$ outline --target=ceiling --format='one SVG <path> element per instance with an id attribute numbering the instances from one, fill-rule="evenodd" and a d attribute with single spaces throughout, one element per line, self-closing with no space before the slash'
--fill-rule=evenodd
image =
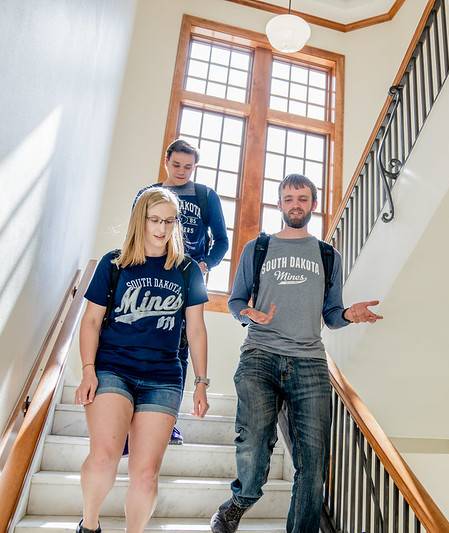
<path id="1" fill-rule="evenodd" d="M 291 9 L 297 11 L 313 15 L 341 23 L 346 24 L 387 13 L 398 0 L 291 0 Z M 284 8 L 288 8 L 289 0 L 260 0 L 261 6 L 265 3 L 279 6 Z"/>

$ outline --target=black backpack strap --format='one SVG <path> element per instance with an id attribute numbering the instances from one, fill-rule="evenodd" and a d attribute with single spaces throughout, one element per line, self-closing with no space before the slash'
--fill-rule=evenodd
<path id="1" fill-rule="evenodd" d="M 324 271 L 325 277 L 325 281 L 324 300 L 326 300 L 329 290 L 332 286 L 332 281 L 331 281 L 334 264 L 335 252 L 333 247 L 328 243 L 319 239 L 319 245 Z"/>
<path id="2" fill-rule="evenodd" d="M 190 279 L 192 263 L 190 256 L 185 255 L 184 259 L 178 267 L 183 277 L 184 291 L 183 306 L 182 308 L 183 324 L 181 328 L 180 340 L 179 349 L 185 349 L 188 345 L 187 335 L 186 333 L 185 314 L 187 303 L 190 284 Z"/>
<path id="3" fill-rule="evenodd" d="M 256 241 L 253 259 L 253 277 L 252 300 L 252 304 L 255 308 L 258 295 L 260 282 L 260 274 L 267 252 L 270 236 L 263 232 L 259 234 L 259 235 Z"/>
<path id="4" fill-rule="evenodd" d="M 139 190 L 136 194 L 134 199 L 133 201 L 132 208 L 133 210 L 135 206 L 141 195 L 148 190 L 152 188 L 158 187 L 162 187 L 163 186 L 162 182 L 157 182 L 150 185 L 144 187 Z"/>
<path id="5" fill-rule="evenodd" d="M 210 248 L 211 242 L 211 236 L 209 232 L 209 223 L 208 202 L 209 188 L 205 185 L 200 183 L 194 182 L 194 188 L 200 210 L 201 219 L 205 228 L 205 254 L 207 255 Z"/>
<path id="6" fill-rule="evenodd" d="M 116 263 L 112 263 L 110 275 L 110 279 L 109 290 L 107 297 L 107 303 L 105 315 L 104 314 L 102 325 L 102 329 L 103 329 L 109 326 L 114 304 L 114 300 L 115 294 L 117 287 L 121 269 Z M 120 249 L 116 249 L 113 253 L 114 254 L 113 259 L 116 259 L 120 255 L 121 251 Z"/>
<path id="7" fill-rule="evenodd" d="M 204 225 L 207 229 L 209 227 L 208 210 L 208 200 L 209 188 L 205 185 L 200 183 L 194 182 L 195 194 L 198 200 L 198 204 L 200 209 L 201 218 Z"/>
<path id="8" fill-rule="evenodd" d="M 184 294 L 183 305 L 182 310 L 183 316 L 185 319 L 185 312 L 187 304 L 188 297 L 190 284 L 190 278 L 193 261 L 190 256 L 186 255 L 183 260 L 178 267 L 183 277 L 184 289 Z"/>

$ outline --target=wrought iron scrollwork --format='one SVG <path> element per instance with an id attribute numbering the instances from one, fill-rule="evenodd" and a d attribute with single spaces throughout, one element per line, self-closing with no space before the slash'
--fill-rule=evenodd
<path id="1" fill-rule="evenodd" d="M 401 85 L 394 85 L 389 90 L 389 95 L 393 97 L 393 104 L 388 121 L 379 144 L 376 155 L 377 165 L 382 178 L 388 201 L 390 208 L 390 212 L 382 214 L 382 220 L 387 223 L 394 219 L 394 207 L 390 187 L 387 178 L 395 180 L 399 175 L 402 168 L 403 164 L 399 159 L 395 158 L 390 159 L 385 165 L 382 159 L 382 153 L 386 138 L 390 132 L 391 125 L 396 115 L 397 109 L 401 101 L 403 86 Z"/>

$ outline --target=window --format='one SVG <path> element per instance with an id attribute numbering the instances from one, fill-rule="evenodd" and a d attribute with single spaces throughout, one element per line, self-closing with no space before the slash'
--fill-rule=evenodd
<path id="1" fill-rule="evenodd" d="M 277 207 L 278 187 L 282 177 L 291 173 L 297 173 L 305 175 L 316 185 L 318 194 L 318 206 L 312 217 L 309 227 L 310 232 L 320 238 L 323 236 L 323 192 L 325 188 L 325 174 L 326 136 L 283 127 L 268 125 L 267 138 L 265 154 L 265 164 L 263 190 L 262 222 L 261 227 L 266 233 L 274 233 L 282 230 L 282 223 Z"/>
<path id="2" fill-rule="evenodd" d="M 184 86 L 186 90 L 217 97 L 239 102 L 246 102 L 248 97 L 248 86 L 250 77 L 251 53 L 241 50 L 216 44 L 203 42 L 193 39 L 190 43 L 189 56 Z"/>
<path id="3" fill-rule="evenodd" d="M 179 129 L 179 136 L 200 149 L 201 157 L 193 179 L 212 188 L 219 194 L 227 227 L 229 242 L 229 250 L 221 263 L 208 274 L 207 285 L 209 290 L 214 291 L 227 292 L 229 288 L 231 264 L 231 256 L 234 228 L 237 196 L 240 179 L 244 129 L 245 123 L 244 119 L 220 113 L 204 111 L 186 106 L 182 108 Z"/>
<path id="4" fill-rule="evenodd" d="M 291 62 L 282 61 L 275 59 L 272 65 L 271 87 L 270 100 L 270 108 L 320 120 L 325 120 L 327 109 L 326 98 L 328 81 L 329 77 L 327 72 L 297 65 Z"/>
<path id="5" fill-rule="evenodd" d="M 343 91 L 343 56 L 307 47 L 295 54 L 283 55 L 273 51 L 264 35 L 184 15 L 163 148 L 177 137 L 184 138 L 200 149 L 200 161 L 193 179 L 212 187 L 220 196 L 227 225 L 230 248 L 221 264 L 209 273 L 207 283 L 210 300 L 207 309 L 227 311 L 227 297 L 243 246 L 262 229 L 271 233 L 281 230 L 281 219 L 277 206 L 277 191 L 280 180 L 288 173 L 295 172 L 305 174 L 316 184 L 318 191 L 318 207 L 308 228 L 318 237 L 323 236 L 341 198 Z"/>

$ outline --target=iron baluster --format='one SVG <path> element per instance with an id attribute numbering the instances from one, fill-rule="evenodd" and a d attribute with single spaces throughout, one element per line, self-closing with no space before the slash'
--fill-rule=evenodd
<path id="1" fill-rule="evenodd" d="M 382 216 L 382 220 L 387 223 L 394 219 L 394 207 L 391 193 L 387 177 L 394 180 L 398 177 L 403 164 L 399 159 L 393 158 L 387 163 L 389 169 L 387 169 L 382 160 L 382 152 L 386 137 L 390 131 L 390 127 L 400 101 L 403 87 L 401 84 L 390 88 L 389 93 L 393 98 L 393 107 L 388 122 L 386 126 L 381 140 L 378 146 L 376 154 L 377 164 L 378 169 L 381 175 L 387 197 L 390 207 L 390 214 L 384 213 Z"/>

